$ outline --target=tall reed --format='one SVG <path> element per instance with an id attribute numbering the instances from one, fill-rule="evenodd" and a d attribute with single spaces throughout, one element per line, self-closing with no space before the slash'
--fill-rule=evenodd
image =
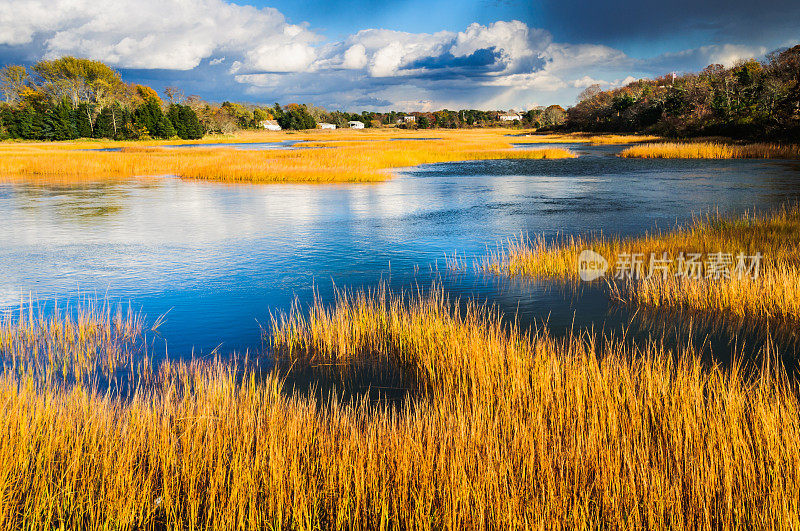
<path id="1" fill-rule="evenodd" d="M 555 278 L 574 282 L 578 281 L 578 257 L 583 250 L 593 250 L 610 262 L 607 276 L 614 300 L 646 309 L 688 312 L 736 331 L 746 328 L 750 331 L 777 329 L 794 337 L 800 320 L 800 207 L 796 203 L 765 214 L 748 213 L 741 216 L 723 216 L 718 214 L 697 218 L 690 224 L 668 232 L 658 231 L 632 239 L 598 236 L 553 239 L 517 237 L 510 239 L 486 257 L 480 266 L 483 270 L 499 274 Z M 675 267 L 665 276 L 649 268 L 651 257 L 676 260 L 680 255 L 698 254 L 706 265 L 710 254 L 727 253 L 734 262 L 739 254 L 749 257 L 761 254 L 757 279 L 752 271 L 742 275 L 732 272 L 715 278 L 702 273 L 699 278 L 677 277 Z M 643 261 L 638 278 L 616 279 L 619 256 L 638 253 Z"/>
<path id="2" fill-rule="evenodd" d="M 18 311 L 0 315 L 0 358 L 5 369 L 21 374 L 29 374 L 45 381 L 58 380 L 92 381 L 100 378 L 107 379 L 113 376 L 118 369 L 128 370 L 132 364 L 143 362 L 142 355 L 146 353 L 142 340 L 144 321 L 142 316 L 120 306 L 113 307 L 108 302 L 86 299 L 70 306 L 59 307 L 57 301 L 50 309 L 44 309 L 32 301 L 20 305 Z"/>
<path id="3" fill-rule="evenodd" d="M 276 322 L 272 345 L 281 358 L 351 363 L 361 359 L 397 363 L 416 376 L 417 391 L 396 408 L 359 399 L 342 403 L 335 394 L 323 401 L 282 389 L 280 372 L 261 374 L 217 361 L 163 362 L 153 378 L 125 398 L 81 383 L 65 385 L 6 370 L 0 377 L 0 525 L 4 528 L 152 529 L 157 528 L 437 529 L 622 528 L 792 528 L 800 525 L 800 437 L 798 389 L 779 368 L 765 366 L 759 377 L 746 377 L 737 363 L 730 370 L 703 366 L 690 346 L 672 353 L 656 342 L 633 347 L 609 338 L 575 335 L 556 341 L 543 330 L 527 333 L 503 325 L 493 311 L 470 303 L 460 312 L 439 290 L 428 294 L 394 295 L 383 292 L 344 294 L 332 308 L 316 303 L 307 313 L 298 309 Z"/>
<path id="4" fill-rule="evenodd" d="M 767 158 L 800 159 L 800 145 L 789 145 L 762 143 L 739 145 L 714 142 L 685 142 L 681 143 L 669 142 L 667 143 L 651 143 L 643 145 L 638 145 L 627 148 L 620 153 L 620 157 L 635 158 L 696 158 L 719 159 L 744 158 Z"/>

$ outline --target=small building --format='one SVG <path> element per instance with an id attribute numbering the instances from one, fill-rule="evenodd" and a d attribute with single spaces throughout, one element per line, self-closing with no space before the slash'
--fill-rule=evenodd
<path id="1" fill-rule="evenodd" d="M 273 131 L 277 131 L 281 130 L 281 127 L 276 120 L 264 120 L 259 123 L 259 127 L 268 130 Z"/>
<path id="2" fill-rule="evenodd" d="M 320 129 L 336 129 L 336 125 L 331 123 L 322 123 L 322 122 L 317 124 Z"/>
<path id="3" fill-rule="evenodd" d="M 412 115 L 408 115 L 403 117 L 403 121 L 407 124 L 415 123 L 416 119 L 416 117 Z"/>
<path id="4" fill-rule="evenodd" d="M 503 113 L 499 113 L 498 118 L 501 121 L 506 122 L 521 121 L 522 117 L 519 113 L 517 113 L 511 110 Z"/>
<path id="5" fill-rule="evenodd" d="M 359 121 L 350 121 L 349 120 L 348 125 L 351 129 L 362 129 L 366 126 L 363 122 Z"/>

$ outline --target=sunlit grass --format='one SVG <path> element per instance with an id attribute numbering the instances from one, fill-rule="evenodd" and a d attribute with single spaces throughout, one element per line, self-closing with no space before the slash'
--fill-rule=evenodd
<path id="1" fill-rule="evenodd" d="M 728 370 L 703 366 L 694 350 L 671 353 L 655 342 L 633 348 L 617 341 L 574 335 L 558 341 L 543 331 L 526 334 L 503 325 L 495 313 L 471 304 L 459 313 L 437 289 L 431 295 L 395 296 L 381 292 L 342 295 L 333 308 L 316 303 L 307 313 L 299 310 L 277 321 L 271 342 L 281 360 L 334 363 L 343 368 L 360 360 L 399 365 L 415 381 L 405 402 L 392 407 L 366 400 L 343 402 L 332 396 L 325 400 L 283 388 L 280 371 L 263 374 L 217 361 L 165 362 L 132 393 L 122 396 L 85 384 L 65 385 L 6 370 L 0 378 L 0 526 L 4 528 L 365 529 L 452 529 L 625 528 L 798 527 L 800 509 L 799 391 L 782 371 L 764 370 L 758 378 L 745 378 L 737 365 Z"/>
<path id="2" fill-rule="evenodd" d="M 677 311 L 697 317 L 697 323 L 736 333 L 742 330 L 761 335 L 775 334 L 778 339 L 796 342 L 800 337 L 800 272 L 795 262 L 792 266 L 784 263 L 772 263 L 756 279 L 746 275 L 722 279 L 680 279 L 673 276 L 663 277 L 659 275 L 639 281 L 632 280 L 610 284 L 613 299 L 623 303 L 647 309 L 664 310 L 670 313 Z"/>
<path id="3" fill-rule="evenodd" d="M 656 141 L 662 139 L 662 137 L 651 135 L 620 135 L 611 134 L 607 135 L 591 135 L 588 142 L 595 144 L 616 144 L 639 143 L 646 143 Z"/>
<path id="4" fill-rule="evenodd" d="M 47 312 L 33 302 L 21 305 L 18 311 L 6 313 L 0 317 L 0 357 L 6 369 L 21 374 L 29 374 L 46 381 L 57 379 L 73 381 L 91 381 L 97 378 L 107 379 L 112 377 L 118 368 L 128 368 L 145 360 L 136 358 L 144 353 L 142 346 L 138 342 L 142 337 L 144 326 L 143 317 L 120 307 L 113 308 L 107 303 L 85 300 L 72 306 L 59 307 L 56 302 Z"/>
<path id="5" fill-rule="evenodd" d="M 663 137 L 648 135 L 629 134 L 631 135 L 609 134 L 570 133 L 552 134 L 542 134 L 534 133 L 528 135 L 515 137 L 515 142 L 520 143 L 579 143 L 602 144 L 620 144 L 645 143 L 663 140 Z"/>
<path id="6" fill-rule="evenodd" d="M 560 238 L 548 242 L 541 238 L 513 238 L 489 255 L 481 265 L 484 270 L 500 274 L 554 278 L 573 282 L 578 281 L 578 257 L 583 250 L 590 249 L 601 255 L 613 265 L 620 255 L 640 253 L 643 260 L 640 277 L 611 283 L 612 295 L 616 300 L 645 308 L 694 312 L 705 318 L 721 321 L 735 330 L 744 327 L 765 330 L 776 327 L 795 336 L 800 322 L 800 208 L 796 205 L 767 214 L 748 214 L 738 217 L 714 215 L 696 219 L 693 223 L 669 232 L 656 231 L 637 238 L 625 239 L 613 237 Z M 650 277 L 650 257 L 677 259 L 680 254 L 698 253 L 707 262 L 709 253 L 729 253 L 735 269 L 738 254 L 749 257 L 762 253 L 758 278 L 753 279 L 751 274 L 732 274 L 718 278 L 692 278 L 676 277 L 674 269 L 666 278 L 656 269 Z M 613 278 L 616 271 L 610 269 L 607 275 Z"/>
<path id="7" fill-rule="evenodd" d="M 683 143 L 652 143 L 629 147 L 620 153 L 620 157 L 635 158 L 697 158 L 720 159 L 743 158 L 772 158 L 795 159 L 800 158 L 800 145 L 789 145 L 762 143 L 741 145 L 716 142 L 685 142 Z"/>
<path id="8" fill-rule="evenodd" d="M 174 175 L 185 178 L 232 182 L 365 182 L 387 180 L 392 169 L 431 163 L 496 159 L 543 159 L 573 157 L 572 153 L 563 149 L 522 150 L 514 149 L 510 138 L 496 131 L 436 132 L 440 139 L 420 141 L 391 140 L 412 136 L 395 130 L 368 133 L 344 130 L 323 132 L 252 134 L 238 138 L 241 142 L 300 140 L 309 142 L 308 146 L 290 150 L 238 150 L 223 148 L 168 149 L 155 142 L 121 143 L 99 142 L 0 144 L 0 176 L 7 178 L 17 176 L 48 176 L 62 178 L 126 178 L 143 176 Z M 96 148 L 121 147 L 121 152 L 96 152 Z"/>

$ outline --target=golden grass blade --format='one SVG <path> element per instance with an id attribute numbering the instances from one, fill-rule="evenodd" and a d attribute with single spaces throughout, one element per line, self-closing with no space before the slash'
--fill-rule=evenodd
<path id="1" fill-rule="evenodd" d="M 394 295 L 385 291 L 342 293 L 332 308 L 319 303 L 276 320 L 272 344 L 280 358 L 352 361 L 389 361 L 416 375 L 420 391 L 395 408 L 363 400 L 341 401 L 334 395 L 325 400 L 283 390 L 280 373 L 260 374 L 219 361 L 163 362 L 150 381 L 140 380 L 135 392 L 123 397 L 83 384 L 66 385 L 7 370 L 0 376 L 0 527 L 9 528 L 385 529 L 520 529 L 558 527 L 626 528 L 797 527 L 800 522 L 800 434 L 798 389 L 780 369 L 765 370 L 760 378 L 746 378 L 737 364 L 729 370 L 704 366 L 694 350 L 671 352 L 655 341 L 635 348 L 610 338 L 576 335 L 558 340 L 541 331 L 526 334 L 503 325 L 493 311 L 470 303 L 460 312 L 435 288 L 428 295 Z"/>

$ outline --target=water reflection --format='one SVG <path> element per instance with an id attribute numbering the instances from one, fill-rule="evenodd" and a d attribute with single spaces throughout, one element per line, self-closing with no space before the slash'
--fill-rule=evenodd
<path id="1" fill-rule="evenodd" d="M 301 141 L 295 140 L 286 140 L 288 141 L 270 142 L 250 142 L 252 143 L 236 142 L 202 143 L 167 145 L 161 145 L 160 147 L 171 149 L 200 148 L 229 148 L 241 150 L 262 150 L 285 149 L 291 149 Z M 108 148 L 89 149 L 85 151 L 116 152 L 121 151 L 123 147 L 112 147 Z"/>
<path id="2" fill-rule="evenodd" d="M 569 146 L 582 156 L 566 160 L 506 160 L 440 164 L 405 171 L 389 182 L 370 185 L 222 185 L 169 178 L 67 186 L 21 181 L 0 184 L 0 308 L 14 308 L 21 294 L 64 299 L 86 291 L 133 303 L 152 319 L 172 309 L 159 332 L 171 355 L 208 352 L 221 344 L 223 349 L 260 349 L 260 323 L 268 323 L 270 311 L 288 309 L 295 297 L 307 304 L 316 293 L 331 301 L 335 287 L 371 287 L 384 280 L 393 290 L 428 285 L 438 278 L 452 295 L 489 301 L 523 322 L 546 321 L 555 334 L 576 327 L 621 329 L 629 318 L 610 309 L 605 294 L 586 289 L 577 296 L 543 284 L 487 277 L 470 270 L 457 275 L 439 275 L 444 253 L 457 252 L 471 261 L 513 234 L 575 235 L 596 232 L 634 236 L 656 227 L 666 229 L 717 206 L 724 213 L 772 207 L 800 196 L 798 164 L 773 161 L 686 161 L 622 159 L 612 156 L 619 146 Z"/>

